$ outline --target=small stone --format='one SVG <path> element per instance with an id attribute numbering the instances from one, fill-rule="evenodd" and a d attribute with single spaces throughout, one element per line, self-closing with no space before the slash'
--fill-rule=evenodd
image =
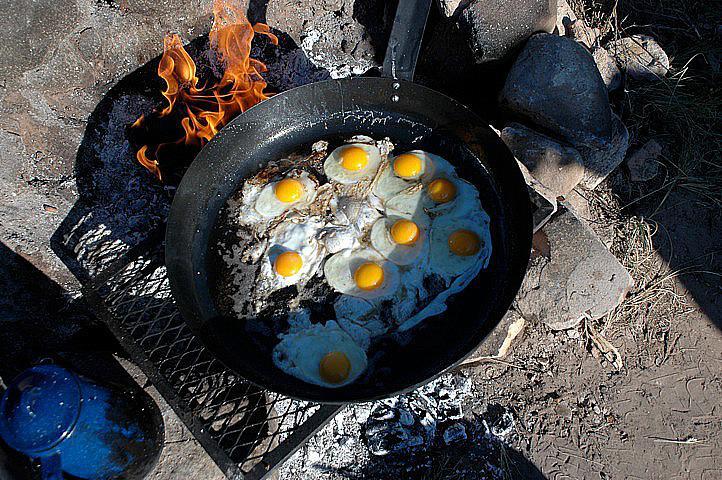
<path id="1" fill-rule="evenodd" d="M 662 48 L 652 37 L 645 35 L 632 35 L 634 36 L 624 38 L 610 42 L 606 48 L 616 59 L 619 66 L 631 77 L 637 80 L 647 80 L 654 81 L 667 75 L 670 67 L 669 58 Z"/>
<path id="2" fill-rule="evenodd" d="M 613 132 L 611 114 L 606 87 L 590 53 L 582 46 L 569 38 L 541 33 L 531 37 L 511 68 L 500 96 L 501 107 L 514 117 L 522 119 L 576 146 L 581 145 L 602 146 Z"/>
<path id="3" fill-rule="evenodd" d="M 618 305 L 627 294 L 633 283 L 632 278 L 624 267 L 607 249 L 591 229 L 566 204 L 562 204 L 560 211 L 544 228 L 551 246 L 551 258 L 538 257 L 532 260 L 516 301 L 517 308 L 526 319 L 543 323 L 553 330 L 563 330 L 575 327 L 585 316 L 594 319 L 602 317 Z"/>
<path id="4" fill-rule="evenodd" d="M 462 2 L 462 0 L 437 0 L 440 12 L 446 17 L 450 17 L 455 14 L 459 6 Z"/>
<path id="5" fill-rule="evenodd" d="M 443 434 L 443 439 L 445 444 L 448 445 L 465 441 L 467 439 L 467 435 L 466 430 L 464 424 L 458 423 L 447 427 Z"/>
<path id="6" fill-rule="evenodd" d="M 558 196 L 565 195 L 570 191 L 580 182 L 584 175 L 584 169 L 581 156 L 574 148 L 562 145 L 550 138 L 520 124 L 512 123 L 503 129 L 501 137 L 518 160 L 523 163 L 534 177 Z"/>
<path id="7" fill-rule="evenodd" d="M 472 0 L 459 14 L 457 25 L 473 53 L 476 63 L 484 63 L 490 61 L 503 59 L 533 34 L 540 31 L 552 32 L 555 26 L 556 18 L 556 0 L 497 0 L 493 2 L 486 0 Z"/>
<path id="8" fill-rule="evenodd" d="M 584 45 L 588 48 L 595 46 L 601 33 L 599 29 L 587 26 L 585 22 L 579 18 L 575 20 L 571 21 L 566 25 L 565 32 L 565 36 L 570 38 Z"/>
<path id="9" fill-rule="evenodd" d="M 587 188 L 592 189 L 599 185 L 624 159 L 629 145 L 629 135 L 628 131 L 617 115 L 612 114 L 613 133 L 611 137 L 596 146 L 580 146 L 578 149 L 582 156 L 585 169 L 585 174 L 581 184 Z"/>
<path id="10" fill-rule="evenodd" d="M 613 57 L 603 48 L 599 47 L 594 50 L 592 55 L 602 78 L 606 86 L 608 91 L 613 91 L 617 89 L 621 86 L 621 73 Z"/>
<path id="11" fill-rule="evenodd" d="M 576 15 L 566 0 L 557 0 L 557 12 L 556 29 L 559 35 L 566 36 L 566 29 L 569 24 L 577 19 Z"/>
<path id="12" fill-rule="evenodd" d="M 664 149 L 662 145 L 655 139 L 651 139 L 627 158 L 626 164 L 630 172 L 630 179 L 635 182 L 642 182 L 650 180 L 656 176 L 659 172 L 659 165 L 658 160 Z"/>
<path id="13" fill-rule="evenodd" d="M 534 178 L 523 163 L 517 160 L 517 164 L 528 186 L 530 195 L 530 199 L 534 205 L 533 221 L 534 227 L 534 232 L 538 231 L 551 217 L 557 211 L 557 195 Z"/>

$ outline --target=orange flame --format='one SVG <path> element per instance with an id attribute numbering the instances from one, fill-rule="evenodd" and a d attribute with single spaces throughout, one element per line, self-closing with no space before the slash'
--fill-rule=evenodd
<path id="1" fill-rule="evenodd" d="M 230 5 L 230 0 L 214 0 L 213 10 L 214 20 L 209 36 L 210 44 L 225 68 L 221 80 L 208 86 L 199 85 L 199 79 L 196 75 L 196 65 L 185 49 L 179 36 L 173 33 L 164 37 L 164 51 L 158 67 L 158 75 L 165 81 L 166 87 L 162 92 L 168 104 L 157 113 L 157 117 L 165 117 L 174 112 L 182 114 L 180 122 L 184 133 L 182 137 L 171 143 L 200 149 L 226 124 L 237 115 L 263 100 L 269 98 L 265 91 L 267 85 L 261 74 L 266 71 L 266 66 L 261 62 L 250 57 L 252 41 L 255 33 L 267 36 L 273 44 L 278 44 L 278 38 L 271 33 L 268 25 L 260 23 L 252 26 L 239 7 Z M 159 163 L 163 148 L 170 143 L 162 143 L 153 147 L 144 144 L 137 152 L 136 157 L 139 163 L 161 180 L 162 176 Z M 147 120 L 142 115 L 130 128 L 140 127 Z"/>

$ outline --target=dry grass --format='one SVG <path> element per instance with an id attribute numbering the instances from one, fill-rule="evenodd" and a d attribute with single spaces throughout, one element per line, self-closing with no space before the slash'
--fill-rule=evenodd
<path id="1" fill-rule="evenodd" d="M 664 174 L 660 180 L 627 200 L 626 204 L 636 205 L 637 198 L 656 197 L 661 205 L 674 189 L 683 189 L 698 195 L 701 203 L 722 209 L 722 93 L 720 73 L 720 60 L 722 56 L 722 40 L 717 32 L 717 26 L 722 15 L 722 3 L 703 0 L 627 0 L 620 2 L 613 0 L 571 0 L 573 7 L 586 22 L 601 29 L 603 43 L 612 39 L 638 34 L 648 34 L 655 38 L 666 51 L 670 59 L 671 68 L 669 76 L 657 82 L 635 82 L 627 79 L 623 93 L 613 96 L 615 106 L 631 133 L 635 145 L 639 146 L 649 139 L 656 138 L 666 146 L 663 158 Z"/>
<path id="2" fill-rule="evenodd" d="M 661 161 L 662 173 L 651 183 L 632 185 L 618 173 L 616 180 L 607 182 L 594 191 L 582 193 L 589 200 L 593 218 L 592 225 L 603 238 L 611 239 L 610 249 L 630 272 L 635 282 L 631 292 L 622 304 L 595 325 L 606 338 L 619 338 L 623 334 L 634 341 L 624 349 L 627 363 L 632 356 L 641 364 L 662 363 L 674 348 L 675 336 L 673 326 L 676 318 L 692 310 L 679 290 L 677 276 L 699 272 L 697 266 L 672 270 L 655 249 L 652 236 L 667 234 L 653 219 L 673 191 L 681 189 L 695 194 L 696 201 L 706 208 L 722 209 L 722 93 L 719 62 L 722 55 L 722 39 L 717 38 L 717 25 L 722 15 L 722 3 L 699 0 L 572 0 L 571 4 L 579 16 L 602 31 L 602 42 L 635 34 L 652 35 L 666 51 L 670 59 L 671 68 L 669 76 L 656 82 L 635 82 L 627 77 L 623 90 L 612 96 L 613 104 L 630 131 L 634 149 L 653 137 L 666 146 Z"/>

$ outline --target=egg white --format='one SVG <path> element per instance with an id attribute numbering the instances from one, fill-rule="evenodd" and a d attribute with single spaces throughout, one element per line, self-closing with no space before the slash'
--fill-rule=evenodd
<path id="1" fill-rule="evenodd" d="M 325 249 L 316 239 L 318 232 L 323 225 L 321 221 L 311 218 L 303 218 L 304 223 L 297 223 L 289 221 L 282 222 L 274 228 L 268 242 L 268 246 L 262 260 L 260 271 L 257 280 L 256 291 L 264 294 L 298 283 L 303 280 L 308 280 L 316 274 L 325 255 Z M 302 259 L 301 269 L 294 275 L 286 277 L 279 275 L 274 268 L 275 259 L 282 253 L 288 251 L 298 252 Z"/>
<path id="2" fill-rule="evenodd" d="M 346 332 L 341 329 L 336 321 L 331 320 L 323 324 L 315 324 L 301 331 L 281 335 L 279 344 L 274 348 L 272 355 L 274 363 L 277 367 L 287 373 L 308 383 L 330 388 L 337 388 L 354 382 L 366 369 L 368 363 L 366 353 Z M 321 378 L 320 371 L 320 363 L 324 356 L 333 351 L 343 352 L 349 360 L 351 367 L 350 374 L 346 380 L 336 384 L 328 383 Z"/>
<path id="3" fill-rule="evenodd" d="M 432 226 L 430 251 L 429 272 L 438 274 L 448 283 L 455 277 L 459 276 L 471 271 L 478 270 L 487 265 L 491 252 L 491 241 L 489 227 L 489 217 L 483 210 L 479 210 L 475 213 L 462 217 L 446 215 L 439 217 L 433 221 Z M 480 251 L 476 255 L 466 256 L 458 256 L 451 252 L 448 243 L 448 239 L 451 234 L 460 229 L 470 230 L 478 235 L 481 243 Z"/>
<path id="4" fill-rule="evenodd" d="M 381 159 L 381 155 L 379 150 L 375 145 L 360 143 L 350 143 L 337 148 L 328 156 L 324 163 L 324 172 L 329 179 L 338 183 L 348 185 L 356 183 L 363 180 L 369 180 L 376 175 Z M 358 147 L 363 149 L 368 155 L 368 162 L 365 167 L 357 171 L 349 171 L 342 167 L 340 154 L 345 149 L 351 147 Z"/>
<path id="5" fill-rule="evenodd" d="M 291 208 L 295 209 L 302 208 L 310 204 L 314 200 L 317 184 L 306 172 L 302 172 L 298 177 L 293 177 L 303 185 L 303 193 L 300 199 L 294 202 L 286 203 L 279 200 L 275 194 L 275 187 L 281 179 L 274 181 L 262 188 L 255 201 L 254 206 L 256 211 L 265 218 L 272 218 L 280 215 Z"/>
<path id="6" fill-rule="evenodd" d="M 374 299 L 383 299 L 392 296 L 398 288 L 399 282 L 398 269 L 396 265 L 385 259 L 378 253 L 370 249 L 351 250 L 347 249 L 339 252 L 328 258 L 324 265 L 324 272 L 327 283 L 337 291 L 349 295 L 369 300 Z M 354 274 L 358 267 L 367 262 L 373 262 L 379 264 L 384 271 L 384 282 L 380 287 L 374 290 L 362 290 L 355 284 Z"/>
<path id="7" fill-rule="evenodd" d="M 419 229 L 419 236 L 416 242 L 412 245 L 401 245 L 396 243 L 393 239 L 390 231 L 395 222 L 402 219 L 408 219 L 407 215 L 391 215 L 377 220 L 372 227 L 370 236 L 371 244 L 382 256 L 398 265 L 407 265 L 417 260 L 421 256 L 427 254 L 429 246 L 429 227 L 430 223 L 428 217 L 415 222 Z"/>

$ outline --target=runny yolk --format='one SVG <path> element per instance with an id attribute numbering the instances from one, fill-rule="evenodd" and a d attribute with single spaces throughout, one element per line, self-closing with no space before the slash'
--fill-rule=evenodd
<path id="1" fill-rule="evenodd" d="M 321 360 L 319 364 L 319 373 L 322 379 L 328 383 L 335 384 L 341 383 L 349 377 L 351 369 L 351 365 L 347 356 L 343 352 L 333 351 L 326 354 Z"/>
<path id="2" fill-rule="evenodd" d="M 450 180 L 439 178 L 430 183 L 427 188 L 427 193 L 432 200 L 437 203 L 445 203 L 454 199 L 456 195 L 456 187 Z"/>
<path id="3" fill-rule="evenodd" d="M 275 185 L 274 192 L 277 199 L 285 203 L 291 203 L 300 200 L 303 194 L 304 190 L 303 184 L 298 180 L 290 178 L 287 178 L 280 181 Z"/>
<path id="4" fill-rule="evenodd" d="M 411 245 L 415 244 L 419 236 L 419 228 L 415 222 L 405 219 L 400 219 L 393 224 L 390 230 L 391 237 L 395 243 L 402 245 Z"/>
<path id="5" fill-rule="evenodd" d="M 402 178 L 411 178 L 420 174 L 422 169 L 422 160 L 417 155 L 406 153 L 396 157 L 393 164 L 393 168 L 396 175 Z"/>
<path id="6" fill-rule="evenodd" d="M 480 251 L 481 245 L 480 240 L 477 234 L 471 231 L 462 229 L 453 232 L 448 238 L 448 244 L 452 253 L 459 256 L 471 256 L 476 254 Z"/>
<path id="7" fill-rule="evenodd" d="M 358 171 L 366 167 L 368 163 L 368 155 L 363 148 L 351 146 L 342 150 L 340 154 L 340 164 L 345 170 L 352 171 Z"/>
<path id="8" fill-rule="evenodd" d="M 357 286 L 362 290 L 368 291 L 377 289 L 383 284 L 384 278 L 384 272 L 382 267 L 375 263 L 371 262 L 367 262 L 358 267 L 354 274 L 354 279 Z"/>
<path id="9" fill-rule="evenodd" d="M 289 277 L 295 275 L 301 270 L 303 263 L 302 257 L 297 252 L 291 251 L 287 251 L 278 255 L 274 263 L 274 269 L 276 273 L 284 277 Z"/>

